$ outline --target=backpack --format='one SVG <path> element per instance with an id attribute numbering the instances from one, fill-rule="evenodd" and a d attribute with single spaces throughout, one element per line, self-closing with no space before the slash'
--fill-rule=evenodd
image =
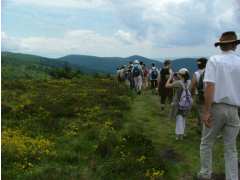
<path id="1" fill-rule="evenodd" d="M 200 75 L 199 80 L 197 85 L 198 95 L 198 99 L 202 102 L 204 102 L 204 82 L 203 82 L 205 74 L 205 71 Z"/>
<path id="2" fill-rule="evenodd" d="M 183 87 L 179 101 L 178 105 L 178 109 L 180 110 L 187 111 L 191 109 L 193 102 L 191 94 L 188 88 L 187 89 L 187 84 L 184 84 Z"/>
<path id="3" fill-rule="evenodd" d="M 151 77 L 153 80 L 157 79 L 158 75 L 158 73 L 156 69 L 155 69 L 154 70 L 153 69 L 151 73 Z"/>
<path id="4" fill-rule="evenodd" d="M 134 66 L 133 69 L 133 77 L 136 77 L 140 75 L 140 70 L 138 66 Z"/>

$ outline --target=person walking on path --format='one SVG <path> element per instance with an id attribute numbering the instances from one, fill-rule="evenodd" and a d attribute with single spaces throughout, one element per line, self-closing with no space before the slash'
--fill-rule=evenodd
<path id="1" fill-rule="evenodd" d="M 133 77 L 134 81 L 135 91 L 136 89 L 137 94 L 141 94 L 143 79 L 143 73 L 142 68 L 138 60 L 135 60 L 133 65 L 132 72 Z"/>
<path id="2" fill-rule="evenodd" d="M 212 151 L 215 139 L 219 132 L 222 132 L 224 143 L 225 174 L 227 180 L 238 180 L 238 158 L 236 144 L 236 139 L 239 132 L 240 122 L 238 115 L 238 108 L 240 105 L 240 83 L 239 79 L 240 71 L 240 56 L 235 51 L 239 43 L 240 45 L 240 40 L 237 40 L 237 36 L 235 32 L 232 31 L 223 33 L 219 41 L 215 43 L 215 47 L 220 46 L 222 53 L 211 57 L 207 63 L 204 77 L 205 87 L 204 111 L 202 119 L 203 123 L 203 129 L 200 147 L 200 158 L 201 168 L 197 179 L 211 179 L 212 171 Z"/>
<path id="3" fill-rule="evenodd" d="M 172 110 L 170 115 L 171 119 L 176 119 L 176 127 L 175 131 L 176 135 L 176 140 L 182 140 L 185 135 L 186 119 L 186 117 L 190 109 L 190 107 L 192 103 L 191 95 L 189 90 L 191 82 L 189 79 L 189 71 L 185 68 L 181 68 L 178 72 L 178 78 L 180 79 L 172 82 L 173 78 L 172 74 L 167 81 L 166 84 L 166 88 L 176 88 L 176 92 L 173 98 L 172 106 Z M 187 105 L 188 102 L 187 102 L 189 99 L 189 107 L 182 108 L 180 103 L 182 99 L 182 98 L 186 100 L 183 104 Z"/>
<path id="4" fill-rule="evenodd" d="M 196 99 L 197 114 L 198 124 L 201 129 L 201 117 L 203 112 L 204 98 L 204 83 L 203 81 L 205 72 L 205 68 L 207 63 L 207 59 L 205 58 L 200 58 L 196 61 L 198 68 L 198 70 L 194 72 L 191 83 L 191 90 L 192 96 L 196 95 L 195 101 Z"/>
<path id="5" fill-rule="evenodd" d="M 173 76 L 173 72 L 171 68 L 171 62 L 170 60 L 166 60 L 164 63 L 164 67 L 161 69 L 159 79 L 158 89 L 160 98 L 161 106 L 161 110 L 164 110 L 166 102 L 167 97 L 171 103 L 172 100 L 173 92 L 173 90 L 171 89 L 167 89 L 165 86 L 168 79 Z"/>
<path id="6" fill-rule="evenodd" d="M 152 92 L 155 93 L 157 86 L 157 81 L 159 73 L 159 70 L 156 68 L 154 63 L 152 63 L 152 66 L 149 72 L 149 77 L 150 79 Z"/>
<path id="7" fill-rule="evenodd" d="M 133 64 L 134 63 L 130 61 L 127 67 L 128 67 L 128 78 L 130 89 L 134 89 L 135 85 L 134 87 L 134 81 L 132 73 Z"/>
<path id="8" fill-rule="evenodd" d="M 143 88 L 146 89 L 148 88 L 148 81 L 149 71 L 145 64 L 143 64 Z"/>

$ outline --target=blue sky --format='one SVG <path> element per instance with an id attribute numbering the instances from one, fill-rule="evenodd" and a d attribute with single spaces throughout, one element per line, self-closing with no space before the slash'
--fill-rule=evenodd
<path id="1" fill-rule="evenodd" d="M 39 1 L 33 0 L 2 0 L 2 49 L 10 51 L 28 53 L 51 57 L 58 57 L 70 54 L 83 54 L 101 56 L 119 56 L 124 57 L 137 54 L 153 58 L 176 57 L 208 56 L 219 51 L 213 47 L 213 43 L 217 41 L 222 32 L 230 30 L 234 30 L 240 35 L 240 0 L 143 0 L 130 1 L 124 0 L 43 0 Z"/>

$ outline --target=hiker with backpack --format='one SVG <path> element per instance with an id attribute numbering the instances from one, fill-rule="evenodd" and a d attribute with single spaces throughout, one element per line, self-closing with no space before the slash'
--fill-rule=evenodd
<path id="1" fill-rule="evenodd" d="M 160 73 L 158 85 L 158 91 L 160 98 L 161 106 L 161 110 L 164 110 L 166 104 L 166 100 L 168 99 L 170 103 L 172 101 L 173 91 L 172 89 L 169 89 L 165 87 L 166 83 L 169 78 L 169 77 L 173 76 L 173 70 L 171 68 L 171 62 L 170 60 L 166 60 L 165 62 L 164 60 L 164 65 L 163 67 L 160 71 Z"/>
<path id="2" fill-rule="evenodd" d="M 205 58 L 200 58 L 196 61 L 198 69 L 198 70 L 194 72 L 191 83 L 191 90 L 192 96 L 196 96 L 195 100 L 196 100 L 197 114 L 198 124 L 200 128 L 201 126 L 201 116 L 203 111 L 204 99 L 204 83 L 203 81 L 205 72 L 205 68 L 207 63 L 207 59 Z"/>
<path id="3" fill-rule="evenodd" d="M 143 73 L 142 68 L 138 60 L 135 60 L 132 68 L 132 74 L 134 81 L 135 91 L 136 89 L 137 94 L 141 94 L 143 79 Z"/>
<path id="4" fill-rule="evenodd" d="M 153 92 L 156 90 L 157 86 L 157 81 L 159 73 L 159 70 L 156 68 L 154 63 L 152 63 L 152 66 L 149 72 L 149 77 L 151 84 L 151 88 Z"/>
<path id="5" fill-rule="evenodd" d="M 192 99 L 191 94 L 189 89 L 191 83 L 189 79 L 189 72 L 186 68 L 182 68 L 178 71 L 177 75 L 179 79 L 180 80 L 177 80 L 173 81 L 173 75 L 170 76 L 166 83 L 166 88 L 174 88 L 176 89 L 174 97 L 173 97 L 171 114 L 170 115 L 172 119 L 176 118 L 176 127 L 175 131 L 176 135 L 176 140 L 182 140 L 185 135 L 186 119 L 187 115 L 191 108 L 192 104 Z"/>
<path id="6" fill-rule="evenodd" d="M 205 87 L 204 98 L 204 110 L 202 118 L 203 124 L 203 128 L 200 149 L 200 156 L 201 168 L 197 179 L 211 179 L 212 173 L 212 151 L 215 139 L 220 132 L 222 133 L 224 142 L 225 175 L 227 180 L 238 180 L 238 157 L 236 145 L 236 139 L 238 135 L 240 127 L 240 122 L 238 114 L 238 109 L 240 106 L 240 82 L 239 78 L 240 72 L 240 56 L 235 51 L 237 47 L 240 43 L 235 32 L 231 31 L 222 34 L 218 42 L 215 43 L 215 47 L 219 46 L 222 52 L 220 54 L 210 57 L 206 66 L 204 78 Z"/>

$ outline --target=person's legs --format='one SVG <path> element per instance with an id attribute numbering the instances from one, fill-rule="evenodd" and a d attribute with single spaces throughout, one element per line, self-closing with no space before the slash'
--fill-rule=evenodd
<path id="1" fill-rule="evenodd" d="M 157 85 L 157 80 L 154 80 L 154 89 L 156 89 Z"/>
<path id="2" fill-rule="evenodd" d="M 154 82 L 155 81 L 151 80 L 151 89 L 155 88 L 154 87 Z"/>
<path id="3" fill-rule="evenodd" d="M 184 131 L 184 129 L 183 120 L 184 122 L 183 117 L 182 115 L 177 115 L 176 118 L 176 127 L 175 132 L 177 137 L 179 137 L 183 135 Z"/>
<path id="4" fill-rule="evenodd" d="M 203 125 L 201 118 L 202 120 L 203 110 L 204 105 L 199 103 L 198 105 L 197 103 L 197 111 L 196 109 L 197 113 L 197 129 L 196 129 L 198 133 L 201 133 L 202 127 L 202 123 Z"/>
<path id="5" fill-rule="evenodd" d="M 138 91 L 141 92 L 143 83 L 142 76 L 138 76 Z"/>
<path id="6" fill-rule="evenodd" d="M 226 180 L 237 180 L 238 178 L 238 155 L 236 145 L 236 139 L 238 135 L 239 131 L 239 119 L 237 109 L 238 108 L 230 107 L 227 109 L 228 113 L 228 118 L 226 124 L 226 125 L 223 130 L 224 146 L 224 150 L 225 166 Z"/>
<path id="7" fill-rule="evenodd" d="M 182 121 L 183 125 L 183 136 L 185 134 L 186 122 L 186 117 L 183 117 L 183 123 Z"/>
<path id="8" fill-rule="evenodd" d="M 200 147 L 200 158 L 201 168 L 199 173 L 199 177 L 206 178 L 211 178 L 212 170 L 212 148 L 217 135 L 218 135 L 222 128 L 224 124 L 224 117 L 221 111 L 221 109 L 219 109 L 218 105 L 214 105 L 212 108 L 211 115 L 212 113 L 212 126 L 211 128 L 207 128 L 204 124 L 203 126 L 201 142 Z"/>
<path id="9" fill-rule="evenodd" d="M 136 77 L 134 77 L 134 86 L 137 93 L 138 91 L 138 78 Z"/>
<path id="10" fill-rule="evenodd" d="M 161 108 L 163 111 L 165 106 L 166 100 L 166 95 L 165 91 L 166 91 L 163 87 L 161 90 Z"/>

